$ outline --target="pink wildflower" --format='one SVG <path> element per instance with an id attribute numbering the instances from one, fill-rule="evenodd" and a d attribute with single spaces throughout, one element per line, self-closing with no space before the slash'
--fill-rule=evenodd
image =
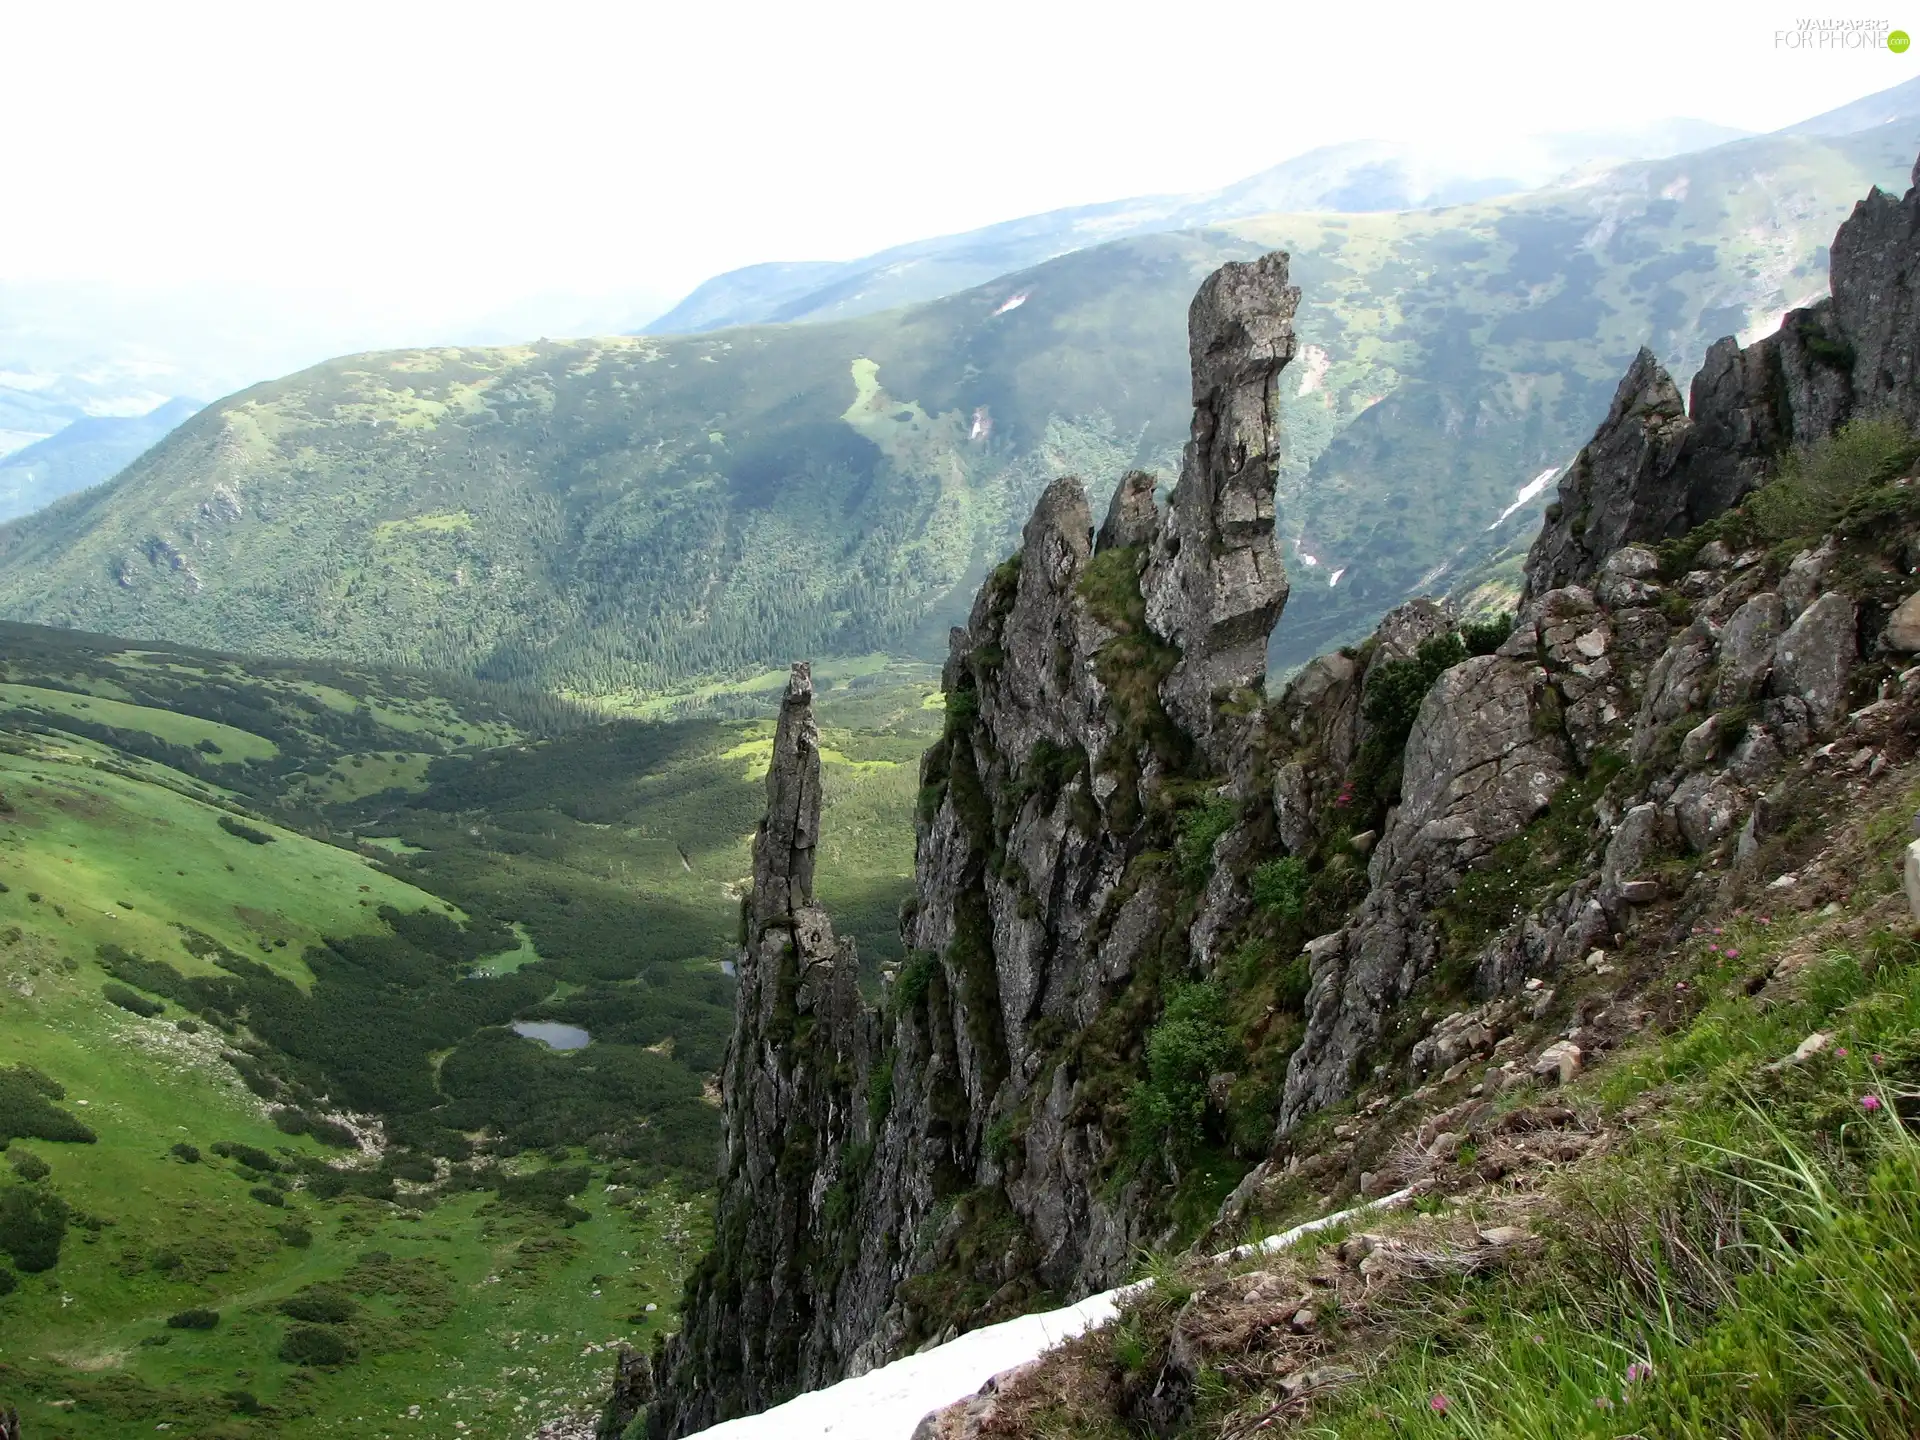
<path id="1" fill-rule="evenodd" d="M 1876 1066 L 1884 1065 L 1884 1058 L 1880 1053 L 1876 1053 L 1871 1056 L 1871 1062 Z"/>
<path id="2" fill-rule="evenodd" d="M 1450 1406 L 1450 1399 L 1443 1393 L 1437 1392 L 1430 1398 L 1429 1405 L 1430 1409 L 1437 1413 L 1445 1414 Z"/>
<path id="3" fill-rule="evenodd" d="M 1842 1046 L 1836 1048 L 1835 1054 L 1837 1058 L 1847 1058 L 1850 1052 L 1847 1047 Z"/>
<path id="4" fill-rule="evenodd" d="M 1725 953 L 1728 958 L 1737 958 L 1740 952 L 1737 948 L 1729 947 Z"/>
<path id="5" fill-rule="evenodd" d="M 1862 1096 L 1860 1102 L 1863 1109 L 1870 1113 L 1877 1111 L 1882 1107 L 1882 1102 L 1877 1095 L 1870 1093 Z"/>
<path id="6" fill-rule="evenodd" d="M 1607 1396 L 1599 1396 L 1594 1398 L 1593 1403 L 1596 1408 L 1603 1410 L 1612 1408 L 1612 1401 Z"/>
<path id="7" fill-rule="evenodd" d="M 1634 1362 L 1627 1367 L 1625 1378 L 1628 1383 L 1635 1383 L 1650 1378 L 1653 1372 L 1653 1368 L 1650 1363 Z"/>

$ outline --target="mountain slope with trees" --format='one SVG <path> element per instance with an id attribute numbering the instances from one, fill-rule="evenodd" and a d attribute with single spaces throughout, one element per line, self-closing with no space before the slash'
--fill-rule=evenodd
<path id="1" fill-rule="evenodd" d="M 929 304 L 828 324 L 353 356 L 242 392 L 201 412 L 116 480 L 0 530 L 0 613 L 19 619 L 233 649 L 409 665 L 623 701 L 744 679 L 798 654 L 939 656 L 978 582 L 1051 476 L 1080 473 L 1099 505 L 1119 475 L 1135 466 L 1169 473 L 1186 433 L 1187 379 L 1178 360 L 1188 295 L 1218 262 L 1285 246 L 1308 293 L 1297 323 L 1303 354 L 1285 389 L 1280 529 L 1300 590 L 1275 646 L 1282 665 L 1362 633 L 1386 607 L 1475 560 L 1538 510 L 1515 499 L 1570 454 L 1604 412 L 1612 378 L 1645 338 L 1673 366 L 1690 369 L 1718 335 L 1770 326 L 1783 309 L 1824 290 L 1825 241 L 1852 198 L 1874 183 L 1897 185 L 1908 144 L 1896 125 L 1844 138 L 1769 137 L 1621 169 L 1574 189 L 1429 212 L 1273 217 L 1101 245 Z"/>

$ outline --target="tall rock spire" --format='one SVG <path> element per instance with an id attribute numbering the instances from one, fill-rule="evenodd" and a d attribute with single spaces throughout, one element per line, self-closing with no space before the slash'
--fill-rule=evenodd
<path id="1" fill-rule="evenodd" d="M 1267 643 L 1286 601 L 1290 586 L 1274 540 L 1276 479 L 1280 448 L 1277 378 L 1296 350 L 1292 321 L 1301 293 L 1288 283 L 1288 256 L 1277 251 L 1246 263 L 1228 263 L 1204 281 L 1189 310 L 1189 341 L 1193 403 L 1191 434 L 1164 528 L 1155 543 L 1143 582 L 1148 625 L 1181 649 L 1181 658 L 1161 690 L 1168 713 L 1223 765 L 1231 743 L 1217 733 L 1217 704 L 1236 690 L 1259 689 L 1265 680 Z"/>
<path id="2" fill-rule="evenodd" d="M 834 1336 L 814 1322 L 832 1309 L 840 1266 L 822 1263 L 843 1246 L 850 1219 L 844 1208 L 849 1153 L 871 1137 L 866 1090 L 876 1036 L 873 1017 L 861 1000 L 854 944 L 837 936 L 811 894 L 822 805 L 820 746 L 809 663 L 793 664 L 780 711 L 767 780 L 768 811 L 754 838 L 752 894 L 747 899 L 734 1032 L 722 1078 L 724 1141 L 712 1270 L 695 1273 L 686 1298 L 683 1329 L 663 1354 L 660 1395 L 648 1413 L 652 1435 L 677 1436 L 762 1408 L 845 1370 Z"/>

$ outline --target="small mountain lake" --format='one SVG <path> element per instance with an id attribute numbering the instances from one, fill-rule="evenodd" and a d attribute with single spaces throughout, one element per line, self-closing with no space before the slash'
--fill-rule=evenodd
<path id="1" fill-rule="evenodd" d="M 565 1024 L 548 1022 L 525 1022 L 515 1021 L 510 1028 L 523 1037 L 540 1041 L 553 1050 L 568 1051 L 586 1048 L 590 1041 L 590 1033 L 584 1028 Z"/>

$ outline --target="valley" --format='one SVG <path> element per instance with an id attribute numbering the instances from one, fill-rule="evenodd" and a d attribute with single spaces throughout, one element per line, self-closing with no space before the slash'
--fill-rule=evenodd
<path id="1" fill-rule="evenodd" d="M 0 638 L 0 1125 L 12 1139 L 0 1161 L 0 1275 L 0 1384 L 37 1436 L 322 1434 L 479 1434 L 507 1418 L 533 1428 L 598 1408 L 618 1345 L 671 1325 L 682 1275 L 704 1247 L 717 1119 L 700 1090 L 727 1042 L 732 982 L 723 972 L 770 729 L 760 720 L 587 726 L 566 707 L 502 704 L 405 674 L 277 663 L 12 626 Z M 926 684 L 893 673 L 840 691 L 831 792 L 847 827 L 822 866 L 880 962 L 897 943 L 891 919 L 911 869 L 910 814 Z M 50 1267 L 25 1244 L 20 1197 L 46 1197 L 60 1233 Z M 577 1020 L 592 1043 L 565 1051 L 511 1033 L 509 1021 L 563 1038 Z"/>

